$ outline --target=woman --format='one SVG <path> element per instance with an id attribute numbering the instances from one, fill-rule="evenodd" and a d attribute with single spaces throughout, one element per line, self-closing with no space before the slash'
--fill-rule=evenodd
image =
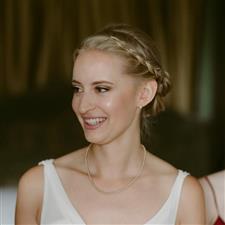
<path id="1" fill-rule="evenodd" d="M 141 134 L 146 124 L 146 118 L 155 115 L 164 108 L 163 98 L 168 92 L 170 85 L 170 79 L 168 73 L 163 70 L 156 47 L 148 36 L 141 31 L 127 25 L 111 25 L 94 35 L 87 38 L 75 52 L 72 84 L 74 91 L 72 102 L 72 107 L 83 129 L 85 137 L 90 145 L 54 160 L 44 161 L 24 174 L 19 183 L 16 216 L 16 224 L 152 224 L 204 224 L 204 210 L 202 189 L 196 179 L 181 171 L 147 151 L 141 143 Z"/>
<path id="2" fill-rule="evenodd" d="M 225 170 L 220 171 L 201 178 L 200 181 L 204 191 L 206 206 L 206 224 L 213 225 L 225 225 Z"/>

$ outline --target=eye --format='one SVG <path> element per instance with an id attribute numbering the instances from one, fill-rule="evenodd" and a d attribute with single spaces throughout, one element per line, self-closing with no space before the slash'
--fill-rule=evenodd
<path id="1" fill-rule="evenodd" d="M 108 87 L 107 87 L 98 86 L 94 88 L 98 91 L 96 92 L 102 93 L 106 92 L 110 90 L 110 88 Z"/>
<path id="2" fill-rule="evenodd" d="M 78 93 L 82 92 L 82 89 L 78 86 L 72 86 L 72 89 L 75 94 Z"/>

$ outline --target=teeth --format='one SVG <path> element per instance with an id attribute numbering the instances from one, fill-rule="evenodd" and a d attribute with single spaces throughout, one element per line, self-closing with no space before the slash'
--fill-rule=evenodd
<path id="1" fill-rule="evenodd" d="M 96 125 L 104 121 L 105 120 L 107 119 L 103 118 L 92 118 L 90 119 L 85 119 L 85 122 L 90 125 Z"/>

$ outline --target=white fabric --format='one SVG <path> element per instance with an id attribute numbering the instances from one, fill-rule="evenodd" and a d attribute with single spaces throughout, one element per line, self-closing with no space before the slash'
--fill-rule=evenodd
<path id="1" fill-rule="evenodd" d="M 0 224 L 3 225 L 13 225 L 14 223 L 15 215 L 15 210 L 16 200 L 17 190 L 16 186 L 11 186 L 11 185 L 9 186 L 4 186 L 0 187 Z"/>
<path id="2" fill-rule="evenodd" d="M 80 224 L 85 225 L 85 223 L 77 211 L 72 204 L 65 191 L 59 177 L 57 173 L 52 159 L 40 162 L 39 165 L 44 165 L 44 193 L 42 210 L 41 217 L 41 225 L 72 224 Z M 182 188 L 183 182 L 188 173 L 180 170 L 178 170 L 178 174 L 174 183 L 171 190 L 170 194 L 168 198 L 163 205 L 153 217 L 147 222 L 143 225 L 152 224 L 175 224 L 177 211 L 181 192 Z"/>

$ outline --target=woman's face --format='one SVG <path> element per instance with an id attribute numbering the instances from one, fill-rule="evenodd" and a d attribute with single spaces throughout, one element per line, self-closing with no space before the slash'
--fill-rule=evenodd
<path id="1" fill-rule="evenodd" d="M 138 131 L 139 133 L 139 116 L 137 100 L 139 83 L 138 80 L 124 73 L 124 59 L 117 55 L 97 50 L 84 50 L 78 56 L 74 64 L 72 84 L 74 88 L 74 93 L 72 101 L 72 107 L 84 131 L 87 141 L 100 144 L 108 143 L 126 134 Z"/>

